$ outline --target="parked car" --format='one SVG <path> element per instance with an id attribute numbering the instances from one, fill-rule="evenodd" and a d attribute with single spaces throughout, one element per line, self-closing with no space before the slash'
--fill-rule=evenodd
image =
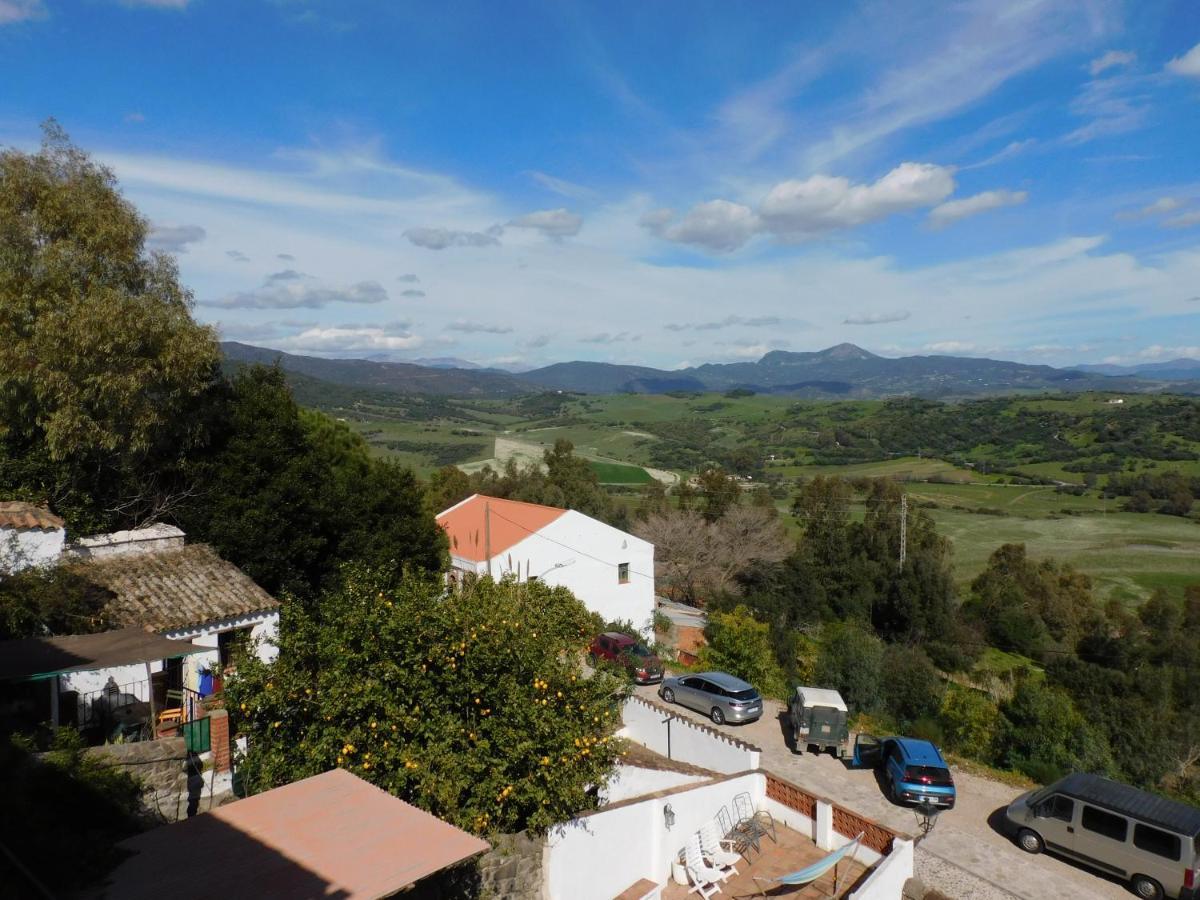
<path id="1" fill-rule="evenodd" d="M 849 738 L 847 706 L 837 690 L 798 686 L 793 691 L 789 700 L 787 719 L 792 731 L 794 752 L 800 752 L 804 748 L 815 748 L 817 752 L 827 750 L 840 758 L 845 756 Z"/>
<path id="2" fill-rule="evenodd" d="M 949 810 L 956 804 L 956 790 L 951 773 L 939 749 L 927 740 L 904 737 L 890 737 L 883 739 L 867 734 L 858 734 L 855 741 L 853 759 L 854 767 L 880 769 L 889 798 L 896 804 L 926 802 Z"/>
<path id="3" fill-rule="evenodd" d="M 677 703 L 708 715 L 714 724 L 751 722 L 761 717 L 763 710 L 762 697 L 752 685 L 727 673 L 717 672 L 706 672 L 687 676 L 666 678 L 659 690 L 660 697 L 668 703 Z"/>
<path id="4" fill-rule="evenodd" d="M 1134 895 L 1151 900 L 1167 897 L 1191 900 L 1200 896 L 1200 809 L 1094 775 L 1077 773 L 1018 797 L 1005 811 L 1005 826 L 1021 848 L 1033 854 L 1048 850 L 1105 873 L 1128 879 Z"/>
<path id="5" fill-rule="evenodd" d="M 650 684 L 662 681 L 664 670 L 661 660 L 640 642 L 627 634 L 616 632 L 607 632 L 595 637 L 589 650 L 589 658 L 594 666 L 602 660 L 623 667 L 638 684 Z"/>

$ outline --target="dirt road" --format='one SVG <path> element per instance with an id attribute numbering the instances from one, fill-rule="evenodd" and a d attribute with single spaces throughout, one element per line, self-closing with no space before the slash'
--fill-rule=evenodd
<path id="1" fill-rule="evenodd" d="M 1051 856 L 1031 856 L 1020 850 L 996 829 L 1004 808 L 1020 791 L 1007 785 L 955 770 L 958 799 L 955 809 L 941 813 L 931 834 L 917 845 L 916 872 L 926 885 L 958 900 L 1012 900 L 1013 896 L 1025 900 L 1128 900 L 1132 895 L 1125 886 Z M 919 835 L 914 811 L 889 803 L 871 771 L 854 770 L 828 755 L 793 754 L 786 744 L 780 720 L 782 704 L 766 700 L 763 718 L 744 726 L 721 726 L 733 735 L 762 748 L 761 767 L 897 830 Z M 657 700 L 657 686 L 637 687 L 638 694 Z M 686 716 L 703 720 L 702 716 L 677 705 L 671 708 Z"/>

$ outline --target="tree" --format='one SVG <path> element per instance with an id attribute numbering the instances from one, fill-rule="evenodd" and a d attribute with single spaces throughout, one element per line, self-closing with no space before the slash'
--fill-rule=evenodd
<path id="1" fill-rule="evenodd" d="M 721 519 L 711 523 L 694 510 L 677 510 L 648 516 L 646 520 L 635 525 L 634 533 L 656 546 L 656 575 L 664 591 L 686 602 L 698 604 L 711 601 L 724 594 L 736 595 L 739 589 L 736 577 L 757 565 L 781 561 L 788 553 L 788 540 L 780 523 L 761 509 L 736 505 Z"/>
<path id="2" fill-rule="evenodd" d="M 472 487 L 470 477 L 455 465 L 447 465 L 437 470 L 431 475 L 427 491 L 431 510 L 435 515 L 451 507 L 472 495 Z"/>
<path id="3" fill-rule="evenodd" d="M 699 489 L 703 496 L 703 515 L 707 521 L 714 522 L 722 518 L 726 512 L 739 503 L 741 498 L 741 489 L 737 479 L 718 468 L 710 468 L 698 475 Z"/>
<path id="4" fill-rule="evenodd" d="M 829 623 L 823 629 L 816 667 L 818 686 L 830 687 L 838 690 L 848 705 L 857 712 L 874 712 L 880 709 L 882 702 L 882 678 L 883 644 L 877 637 L 853 623 Z"/>
<path id="5" fill-rule="evenodd" d="M 52 119 L 45 124 L 42 148 L 32 155 L 15 150 L 0 151 L 0 455 L 10 461 L 0 469 L 4 489 L 38 495 L 49 500 L 79 529 L 138 524 L 171 508 L 186 489 L 165 476 L 172 462 L 202 442 L 202 417 L 194 413 L 216 379 L 219 352 L 212 329 L 198 325 L 191 317 L 192 297 L 180 284 L 172 257 L 146 251 L 148 224 L 120 194 L 113 175 L 72 144 Z"/>
<path id="6" fill-rule="evenodd" d="M 716 612 L 709 615 L 705 631 L 706 645 L 699 651 L 702 667 L 728 672 L 754 685 L 766 696 L 785 697 L 786 686 L 783 674 L 775 657 L 767 624 L 757 621 L 747 607 L 740 605 L 728 613 Z"/>
<path id="7" fill-rule="evenodd" d="M 945 686 L 939 674 L 925 654 L 919 649 L 895 645 L 886 647 L 882 663 L 881 674 L 882 695 L 889 713 L 903 725 L 908 725 L 919 719 L 931 719 L 937 715 L 941 707 L 945 691 Z"/>
<path id="8" fill-rule="evenodd" d="M 254 793 L 339 766 L 471 832 L 544 829 L 598 803 L 597 790 L 609 779 L 620 750 L 613 736 L 625 687 L 609 675 L 584 678 L 579 661 L 596 624 L 582 603 L 565 589 L 480 578 L 447 595 L 441 577 L 351 566 L 318 604 L 285 606 L 281 623 L 279 658 L 268 664 L 249 658 L 239 664 L 238 678 L 226 688 L 235 727 L 249 734 L 249 751 L 241 772 Z"/>
<path id="9" fill-rule="evenodd" d="M 95 633 L 112 627 L 105 610 L 111 596 L 105 591 L 96 587 L 71 568 L 56 566 L 45 569 L 29 568 L 14 574 L 0 574 L 0 640 L 57 635 Z"/>
<path id="10" fill-rule="evenodd" d="M 1071 771 L 1085 771 L 1103 774 L 1112 771 L 1112 760 L 1103 735 L 1079 713 L 1068 694 L 1060 688 L 1045 685 L 1033 679 L 1027 679 L 1019 685 L 1012 699 L 1002 707 L 1003 720 L 998 740 L 1000 762 L 1007 767 L 1017 769 L 1046 784 Z"/>

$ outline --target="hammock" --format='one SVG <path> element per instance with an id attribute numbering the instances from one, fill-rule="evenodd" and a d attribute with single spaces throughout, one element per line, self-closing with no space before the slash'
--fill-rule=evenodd
<path id="1" fill-rule="evenodd" d="M 831 869 L 835 868 L 845 857 L 856 849 L 864 836 L 865 832 L 861 832 L 854 840 L 828 855 L 823 859 L 801 870 L 771 879 L 755 876 L 755 881 L 760 882 L 760 892 L 766 895 L 761 885 L 780 884 L 790 886 L 806 886 L 814 882 Z M 835 871 L 835 896 L 837 889 L 837 877 Z"/>

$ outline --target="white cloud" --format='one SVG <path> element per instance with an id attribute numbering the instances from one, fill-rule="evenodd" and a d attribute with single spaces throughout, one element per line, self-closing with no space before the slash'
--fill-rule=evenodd
<path id="1" fill-rule="evenodd" d="M 35 18 L 39 18 L 44 15 L 45 9 L 41 0 L 0 0 L 0 26 L 19 22 Z"/>
<path id="2" fill-rule="evenodd" d="M 935 227 L 944 227 L 961 219 L 994 209 L 1025 203 L 1028 197 L 1027 192 L 1000 189 L 986 191 L 961 199 L 948 201 L 937 206 L 929 213 L 929 223 Z"/>
<path id="3" fill-rule="evenodd" d="M 397 277 L 397 281 L 404 283 L 420 283 L 419 277 L 415 274 L 408 273 L 410 274 L 403 274 Z"/>
<path id="4" fill-rule="evenodd" d="M 871 184 L 855 184 L 842 177 L 815 175 L 807 179 L 781 182 L 772 188 L 761 205 L 760 212 L 765 227 L 778 236 L 789 238 L 804 238 L 871 222 L 893 214 L 938 203 L 954 191 L 953 169 L 931 164 L 904 162 Z"/>
<path id="5" fill-rule="evenodd" d="M 418 289 L 407 289 L 401 292 L 401 296 L 408 298 L 423 298 L 427 295 L 425 291 Z"/>
<path id="6" fill-rule="evenodd" d="M 1178 75 L 1193 77 L 1200 77 L 1200 42 L 1187 52 L 1179 57 L 1173 59 L 1165 65 L 1167 70 Z"/>
<path id="7" fill-rule="evenodd" d="M 491 233 L 450 230 L 442 228 L 420 227 L 409 229 L 403 233 L 413 245 L 433 250 L 441 250 L 451 247 L 479 247 L 498 246 L 500 242 L 497 236 Z"/>
<path id="8" fill-rule="evenodd" d="M 1200 210 L 1185 213 L 1163 220 L 1162 227 L 1177 229 L 1189 228 L 1200 224 Z"/>
<path id="9" fill-rule="evenodd" d="M 1147 205 L 1138 209 L 1122 211 L 1115 214 L 1114 218 L 1124 221 L 1131 221 L 1169 213 L 1184 205 L 1184 201 L 1175 197 L 1166 196 L 1158 199 Z"/>
<path id="10" fill-rule="evenodd" d="M 306 329 L 298 334 L 272 341 L 275 348 L 286 350 L 316 352 L 340 352 L 345 353 L 374 351 L 409 350 L 421 347 L 424 343 L 424 339 L 407 331 L 407 327 L 355 326 L 319 326 Z"/>
<path id="11" fill-rule="evenodd" d="M 924 349 L 938 355 L 951 355 L 971 352 L 975 350 L 977 345 L 973 343 L 960 341 L 948 340 L 926 344 Z"/>
<path id="12" fill-rule="evenodd" d="M 362 281 L 344 288 L 330 288 L 314 284 L 302 277 L 270 280 L 258 289 L 230 294 L 214 301 L 201 301 L 201 305 L 228 308 L 267 309 L 302 308 L 320 308 L 334 303 L 361 304 L 376 304 L 388 300 L 387 291 L 376 281 Z"/>
<path id="13" fill-rule="evenodd" d="M 677 223 L 666 225 L 654 225 L 661 217 L 661 209 L 651 221 L 651 227 L 656 227 L 659 235 L 674 242 L 686 244 L 719 253 L 731 252 L 743 246 L 759 229 L 761 224 L 757 215 L 747 206 L 720 199 L 695 204 Z"/>
<path id="14" fill-rule="evenodd" d="M 673 209 L 667 208 L 659 208 L 644 213 L 639 220 L 639 225 L 657 236 L 661 236 L 665 228 L 674 217 L 675 213 Z"/>
<path id="15" fill-rule="evenodd" d="M 1141 128 L 1148 118 L 1149 106 L 1147 91 L 1150 79 L 1126 73 L 1088 81 L 1071 104 L 1071 112 L 1077 116 L 1088 119 L 1086 123 L 1063 137 L 1062 142 L 1069 146 L 1076 146 L 1100 138 L 1124 134 Z"/>
<path id="16" fill-rule="evenodd" d="M 1129 51 L 1111 50 L 1092 60 L 1088 67 L 1089 74 L 1094 77 L 1111 68 L 1128 66 L 1137 60 L 1136 53 Z"/>
<path id="17" fill-rule="evenodd" d="M 508 226 L 512 227 L 532 229 L 540 232 L 545 236 L 558 238 L 577 235 L 583 223 L 583 217 L 564 208 L 556 209 L 537 211 L 525 214 L 509 221 Z"/>
<path id="18" fill-rule="evenodd" d="M 554 193 L 573 199 L 590 199 L 596 197 L 596 192 L 582 185 L 538 171 L 530 171 L 525 173 L 539 185 Z"/>
<path id="19" fill-rule="evenodd" d="M 867 325 L 884 324 L 905 321 L 911 317 L 911 313 L 905 309 L 891 312 L 863 313 L 850 315 L 845 318 L 843 324 L 856 325 Z"/>
<path id="20" fill-rule="evenodd" d="M 1200 345 L 1166 346 L 1155 344 L 1142 349 L 1138 354 L 1140 358 L 1150 360 L 1188 358 L 1200 358 Z"/>
<path id="21" fill-rule="evenodd" d="M 602 332 L 585 336 L 579 338 L 580 342 L 592 344 L 611 344 L 629 341 L 636 341 L 640 340 L 640 335 L 636 335 L 630 332 L 625 331 L 617 333 Z"/>
<path id="22" fill-rule="evenodd" d="M 146 243 L 152 249 L 173 253 L 186 253 L 188 245 L 200 242 L 206 237 L 205 229 L 196 225 L 171 225 L 155 223 L 151 227 Z"/>
<path id="23" fill-rule="evenodd" d="M 470 334 L 508 334 L 514 330 L 512 326 L 490 324 L 467 320 L 457 320 L 445 325 L 446 330 Z"/>

